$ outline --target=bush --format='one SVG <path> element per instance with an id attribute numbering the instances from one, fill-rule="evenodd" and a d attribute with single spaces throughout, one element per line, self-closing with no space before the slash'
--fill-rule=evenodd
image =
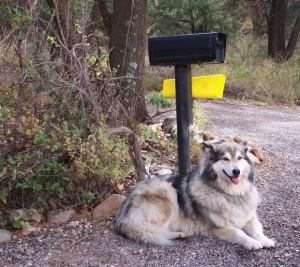
<path id="1" fill-rule="evenodd" d="M 109 134 L 106 114 L 111 120 L 116 120 L 112 113 L 114 104 L 119 104 L 114 100 L 115 90 L 119 90 L 109 69 L 97 66 L 97 82 L 80 83 L 85 79 L 84 73 L 76 72 L 72 77 L 59 71 L 63 66 L 48 63 L 48 56 L 47 49 L 37 54 L 33 45 L 21 69 L 19 61 L 15 59 L 15 46 L 9 47 L 0 47 L 0 64 L 1 68 L 0 83 L 0 201 L 1 209 L 8 211 L 24 207 L 38 207 L 51 198 L 57 199 L 65 206 L 76 204 L 79 208 L 93 201 L 99 202 L 105 198 L 111 189 L 109 181 L 125 178 L 131 167 L 128 151 L 127 136 L 122 136 Z M 93 67 L 89 66 L 89 73 L 93 72 Z M 0 217 L 6 216 L 3 211 Z"/>

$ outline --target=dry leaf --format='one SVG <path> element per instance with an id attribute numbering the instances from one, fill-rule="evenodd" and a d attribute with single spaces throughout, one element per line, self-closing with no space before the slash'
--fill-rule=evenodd
<path id="1" fill-rule="evenodd" d="M 56 200 L 53 198 L 52 198 L 48 200 L 49 204 L 51 205 L 53 209 L 56 209 L 57 205 L 56 204 Z"/>
<path id="2" fill-rule="evenodd" d="M 124 185 L 122 184 L 117 184 L 116 187 L 117 190 L 121 192 L 124 188 Z"/>

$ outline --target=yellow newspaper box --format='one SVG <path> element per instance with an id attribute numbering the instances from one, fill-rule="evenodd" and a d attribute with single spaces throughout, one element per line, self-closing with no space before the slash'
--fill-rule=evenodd
<path id="1" fill-rule="evenodd" d="M 192 97 L 194 98 L 211 99 L 218 98 L 222 98 L 226 79 L 226 76 L 223 74 L 217 74 L 219 75 L 215 75 L 196 77 L 192 77 Z M 176 98 L 175 79 L 168 79 L 163 81 L 163 89 L 162 93 L 163 97 L 168 98 Z"/>

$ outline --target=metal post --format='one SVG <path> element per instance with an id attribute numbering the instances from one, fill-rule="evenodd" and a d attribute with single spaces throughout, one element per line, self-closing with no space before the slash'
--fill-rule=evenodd
<path id="1" fill-rule="evenodd" d="M 189 127 L 193 122 L 193 117 L 192 110 L 193 104 L 191 82 L 191 65 L 175 65 L 175 72 L 176 94 L 176 102 L 177 124 L 178 153 L 178 164 L 179 174 L 187 174 L 190 170 L 190 142 Z"/>

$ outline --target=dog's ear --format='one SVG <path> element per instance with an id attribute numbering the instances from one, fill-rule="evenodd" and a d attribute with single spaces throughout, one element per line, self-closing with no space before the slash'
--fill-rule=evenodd
<path id="1" fill-rule="evenodd" d="M 247 152 L 249 149 L 248 150 L 248 145 L 247 141 L 245 141 L 240 144 L 242 145 L 245 152 L 246 154 Z"/>
<path id="2" fill-rule="evenodd" d="M 213 143 L 209 142 L 202 141 L 204 142 L 202 142 L 204 150 L 206 150 L 206 149 L 215 154 L 215 147 Z"/>

